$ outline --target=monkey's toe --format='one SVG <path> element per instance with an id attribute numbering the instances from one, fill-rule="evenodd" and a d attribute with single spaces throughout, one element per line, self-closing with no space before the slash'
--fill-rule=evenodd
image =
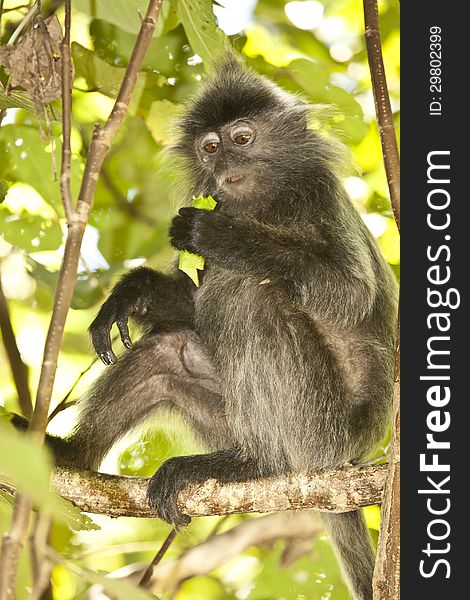
<path id="1" fill-rule="evenodd" d="M 177 505 L 179 491 L 185 486 L 186 482 L 183 478 L 178 477 L 178 473 L 174 471 L 173 459 L 165 462 L 149 481 L 147 493 L 147 500 L 150 507 L 155 510 L 158 517 L 170 524 L 180 527 L 188 525 L 191 521 L 190 517 L 180 512 Z"/>

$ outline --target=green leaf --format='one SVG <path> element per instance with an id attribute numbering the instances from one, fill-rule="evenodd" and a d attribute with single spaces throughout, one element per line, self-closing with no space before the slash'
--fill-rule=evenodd
<path id="1" fill-rule="evenodd" d="M 36 190 L 48 204 L 52 206 L 59 216 L 63 216 L 63 209 L 61 200 L 59 183 L 54 177 L 53 165 L 51 153 L 51 144 L 42 140 L 38 128 L 33 126 L 13 124 L 0 127 L 0 153 L 3 153 L 0 162 L 4 159 L 8 166 L 6 170 L 2 175 L 6 180 L 17 181 L 28 184 Z M 77 196 L 82 174 L 81 168 L 84 162 L 82 157 L 73 153 L 72 160 L 71 185 L 73 198 Z M 56 165 L 61 165 L 61 149 L 59 139 L 55 138 L 55 151 Z"/>
<path id="2" fill-rule="evenodd" d="M 80 568 L 83 573 L 84 578 L 96 584 L 100 584 L 110 595 L 117 600 L 155 600 L 155 595 L 138 588 L 131 583 L 122 579 L 114 579 L 87 569 L 87 570 Z"/>
<path id="3" fill-rule="evenodd" d="M 199 283 L 198 270 L 203 270 L 205 265 L 205 257 L 184 250 L 180 252 L 179 265 L 179 269 L 189 276 L 196 286 L 199 287 Z M 206 196 L 201 195 L 197 197 L 193 197 L 192 206 L 199 209 L 213 211 L 217 203 L 211 196 Z"/>
<path id="4" fill-rule="evenodd" d="M 154 101 L 151 106 L 145 121 L 148 128 L 151 133 L 154 140 L 161 145 L 165 145 L 174 142 L 175 138 L 171 130 L 172 121 L 174 121 L 180 110 L 179 106 L 167 100 Z"/>
<path id="5" fill-rule="evenodd" d="M 136 34 L 140 31 L 141 19 L 144 15 L 148 2 L 143 2 L 140 0 L 98 0 L 74 0 L 74 7 L 96 19 L 102 19 L 120 28 L 124 31 L 129 33 Z M 177 26 L 179 21 L 171 0 L 164 0 L 160 11 L 154 36 L 159 36 L 164 34 Z"/>
<path id="6" fill-rule="evenodd" d="M 215 209 L 217 203 L 212 196 L 205 196 L 201 195 L 197 197 L 193 197 L 192 204 L 193 207 L 196 208 L 211 211 Z"/>
<path id="7" fill-rule="evenodd" d="M 1 236 L 9 243 L 29 252 L 34 252 L 57 249 L 60 245 L 62 241 L 62 233 L 58 223 L 40 216 L 30 214 L 26 212 L 22 212 L 18 214 L 12 212 L 4 206 L 0 206 Z"/>
<path id="8" fill-rule="evenodd" d="M 263 551 L 261 557 L 261 568 L 253 584 L 247 600 L 264 600 L 274 598 L 278 599 L 283 598 L 291 600 L 301 598 L 315 599 L 326 598 L 333 598 L 337 600 L 346 600 L 350 598 L 348 591 L 341 579 L 337 561 L 329 542 L 325 539 L 320 538 L 315 541 L 312 551 L 297 560 L 286 568 L 281 569 L 282 558 L 284 543 L 280 541 L 276 543 L 273 549 L 267 552 Z"/>
<path id="9" fill-rule="evenodd" d="M 85 529 L 95 529 L 98 527 L 76 507 L 50 490 L 51 461 L 47 452 L 43 447 L 39 447 L 31 438 L 14 430 L 4 417 L 0 420 L 0 478 L 30 496 L 36 506 L 48 512 L 65 523 L 74 530 Z"/>
<path id="10" fill-rule="evenodd" d="M 95 53 L 75 42 L 72 45 L 72 53 L 74 64 L 76 68 L 76 75 L 84 77 L 89 88 L 100 92 L 113 98 L 117 96 L 125 71 L 124 68 L 114 67 L 98 57 Z"/>
<path id="11" fill-rule="evenodd" d="M 8 185 L 6 181 L 2 180 L 0 180 L 0 202 L 1 204 L 4 200 L 8 191 Z"/>
<path id="12" fill-rule="evenodd" d="M 225 50 L 225 37 L 222 31 L 216 28 L 216 19 L 212 9 L 212 0 L 177 0 L 176 11 L 180 19 L 193 51 L 201 57 L 209 68 Z"/>
<path id="13" fill-rule="evenodd" d="M 31 101 L 27 93 L 23 91 L 12 91 L 6 94 L 0 92 L 0 109 L 17 108 L 24 109 L 35 117 L 45 121 L 45 113 L 37 114 Z M 61 111 L 49 104 L 47 107 L 48 118 L 52 121 L 62 121 L 62 116 Z"/>
<path id="14" fill-rule="evenodd" d="M 41 448 L 29 438 L 16 432 L 11 426 L 7 426 L 2 418 L 0 422 L 0 474 L 12 485 L 20 488 L 40 502 L 46 502 L 50 499 L 49 480 L 51 465 L 49 457 L 45 450 Z"/>
<path id="15" fill-rule="evenodd" d="M 340 109 L 348 115 L 362 117 L 363 113 L 361 107 L 353 95 L 338 87 L 331 84 L 328 73 L 322 66 L 313 61 L 305 59 L 298 59 L 291 62 L 288 67 L 288 71 L 296 83 L 300 85 L 302 89 L 309 94 L 316 103 L 335 104 Z"/>
<path id="16" fill-rule="evenodd" d="M 198 270 L 203 270 L 205 265 L 205 259 L 204 257 L 190 252 L 185 250 L 180 251 L 179 265 L 179 269 L 189 276 L 196 286 L 199 287 Z"/>
<path id="17" fill-rule="evenodd" d="M 182 27 L 178 28 L 160 37 L 152 39 L 143 61 L 142 70 L 154 73 L 156 69 L 166 77 L 175 77 L 181 74 L 180 69 L 185 66 L 188 55 L 182 48 L 188 43 Z M 135 36 L 108 22 L 100 19 L 94 19 L 90 26 L 90 33 L 96 55 L 105 60 L 112 66 L 123 67 L 127 66 L 135 44 Z"/>
<path id="18" fill-rule="evenodd" d="M 74 0 L 74 7 L 92 17 L 105 20 L 119 27 L 125 31 L 135 34 L 139 31 L 141 24 L 141 17 L 138 10 L 145 10 L 147 2 L 143 3 L 139 0 Z"/>
<path id="19" fill-rule="evenodd" d="M 385 232 L 378 238 L 379 245 L 386 259 L 390 264 L 395 265 L 400 264 L 400 240 L 398 231 L 395 220 L 392 217 L 388 222 Z"/>

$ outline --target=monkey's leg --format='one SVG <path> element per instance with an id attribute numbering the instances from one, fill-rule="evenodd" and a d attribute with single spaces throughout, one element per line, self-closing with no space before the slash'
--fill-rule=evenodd
<path id="1" fill-rule="evenodd" d="M 223 483 L 231 483 L 248 481 L 273 474 L 262 468 L 257 461 L 245 457 L 235 448 L 205 454 L 173 457 L 164 462 L 149 482 L 148 495 L 149 505 L 155 509 L 158 516 L 169 523 L 179 526 L 187 525 L 191 519 L 180 512 L 177 506 L 178 493 L 189 483 L 201 483 L 209 479 L 214 478 Z"/>
<path id="2" fill-rule="evenodd" d="M 144 421 L 162 406 L 171 406 L 189 420 L 210 449 L 227 446 L 229 437 L 221 398 L 213 370 L 195 334 L 188 331 L 180 331 L 161 334 L 151 334 L 144 337 L 114 365 L 108 367 L 86 395 L 79 402 L 79 413 L 77 425 L 72 435 L 65 440 L 50 437 L 49 441 L 58 463 L 90 469 L 96 469 L 115 442 Z"/>
<path id="3" fill-rule="evenodd" d="M 372 600 L 372 582 L 375 560 L 375 555 L 370 538 L 368 528 L 361 510 L 340 514 L 323 513 L 322 518 L 329 534 L 331 542 L 339 560 L 343 576 L 353 594 L 354 600 Z"/>

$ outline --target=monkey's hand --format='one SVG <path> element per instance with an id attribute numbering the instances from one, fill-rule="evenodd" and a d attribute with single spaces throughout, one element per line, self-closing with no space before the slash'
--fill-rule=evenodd
<path id="1" fill-rule="evenodd" d="M 104 364 L 109 365 L 115 363 L 117 359 L 112 349 L 110 333 L 113 324 L 116 323 L 119 331 L 122 342 L 127 349 L 132 348 L 128 327 L 128 320 L 131 315 L 140 315 L 144 316 L 149 310 L 146 300 L 140 296 L 138 290 L 128 290 L 126 295 L 122 294 L 117 286 L 110 296 L 102 306 L 97 316 L 89 327 L 94 349 Z"/>
<path id="2" fill-rule="evenodd" d="M 216 246 L 218 237 L 228 235 L 230 228 L 230 217 L 217 212 L 213 212 L 196 208 L 189 207 L 180 209 L 179 214 L 174 217 L 170 228 L 171 244 L 178 249 L 204 255 L 208 253 L 209 247 Z"/>

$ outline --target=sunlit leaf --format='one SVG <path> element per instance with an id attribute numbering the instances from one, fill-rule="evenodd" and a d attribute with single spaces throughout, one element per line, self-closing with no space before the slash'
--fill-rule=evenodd
<path id="1" fill-rule="evenodd" d="M 8 191 L 8 185 L 6 181 L 2 180 L 0 180 L 0 202 L 1 204 L 4 200 Z"/>
<path id="2" fill-rule="evenodd" d="M 400 241 L 397 226 L 394 219 L 390 218 L 385 231 L 379 239 L 379 244 L 386 259 L 391 264 L 396 265 L 400 264 Z"/>
<path id="3" fill-rule="evenodd" d="M 203 270 L 205 265 L 205 257 L 184 250 L 180 252 L 180 256 L 178 268 L 183 272 L 188 275 L 197 287 L 199 287 L 199 281 L 198 270 Z M 201 195 L 193 198 L 192 205 L 195 208 L 212 211 L 215 207 L 217 203 L 211 196 L 205 196 Z"/>
<path id="4" fill-rule="evenodd" d="M 200 56 L 208 66 L 212 65 L 223 52 L 225 47 L 223 34 L 220 30 L 216 28 L 216 20 L 212 8 L 212 0 L 177 0 L 176 11 L 190 43 L 192 50 Z"/>
<path id="5" fill-rule="evenodd" d="M 33 105 L 27 93 L 22 91 L 14 90 L 7 94 L 1 93 L 0 91 L 0 109 L 16 108 L 20 108 L 27 111 L 36 118 L 40 118 L 41 120 L 45 120 L 45 116 L 43 112 L 38 114 L 35 110 Z M 47 105 L 47 114 L 50 121 L 61 121 L 62 117 L 61 111 L 51 105 Z"/>
<path id="6" fill-rule="evenodd" d="M 92 17 L 105 20 L 113 24 L 130 33 L 137 34 L 141 26 L 141 19 L 144 15 L 147 7 L 148 1 L 136 0 L 74 0 L 74 8 L 83 12 Z"/>
<path id="7" fill-rule="evenodd" d="M 62 241 L 62 233 L 59 224 L 55 221 L 25 212 L 14 213 L 4 206 L 0 206 L 1 235 L 9 243 L 30 252 L 50 250 L 57 249 Z"/>
<path id="8" fill-rule="evenodd" d="M 54 178 L 54 164 L 52 158 L 50 141 L 45 141 L 37 127 L 30 125 L 18 125 L 5 125 L 0 128 L 0 149 L 4 154 L 7 165 L 6 173 L 2 176 L 12 181 L 19 181 L 27 184 L 34 188 L 48 204 L 52 206 L 59 216 L 63 216 L 63 211 L 60 193 L 59 181 Z M 71 184 L 73 198 L 77 195 L 81 178 L 82 158 L 74 154 L 72 160 Z M 58 137 L 54 139 L 55 161 L 56 166 L 61 164 L 61 154 L 60 141 Z"/>
<path id="9" fill-rule="evenodd" d="M 72 54 L 77 76 L 84 77 L 89 88 L 112 97 L 116 96 L 118 92 L 125 72 L 123 68 L 113 67 L 103 60 L 98 57 L 95 53 L 75 42 L 72 45 Z"/>
<path id="10" fill-rule="evenodd" d="M 368 506 L 363 509 L 367 525 L 369 529 L 373 529 L 379 532 L 380 524 L 380 507 L 375 505 L 371 506 Z"/>
<path id="11" fill-rule="evenodd" d="M 146 119 L 146 123 L 155 141 L 159 144 L 166 145 L 175 141 L 174 125 L 174 121 L 176 117 L 181 110 L 179 106 L 167 100 L 160 100 L 152 103 L 151 107 Z"/>
<path id="12" fill-rule="evenodd" d="M 276 543 L 274 550 L 263 554 L 259 574 L 255 579 L 253 588 L 247 597 L 250 600 L 265 600 L 269 598 L 286 598 L 294 600 L 305 595 L 306 598 L 317 598 L 330 597 L 336 600 L 349 600 L 350 597 L 346 587 L 341 578 L 336 558 L 328 542 L 324 539 L 317 539 L 313 547 L 313 551 L 303 556 L 292 565 L 285 569 L 281 569 L 279 565 L 282 553 L 283 546 L 282 542 Z"/>
<path id="13" fill-rule="evenodd" d="M 47 451 L 25 435 L 15 432 L 11 426 L 7 426 L 4 420 L 0 420 L 0 478 L 29 495 L 35 504 L 66 523 L 75 530 L 84 529 L 93 529 L 97 528 L 90 519 L 81 513 L 79 509 L 67 501 L 50 491 L 49 479 L 51 470 L 51 464 Z"/>

